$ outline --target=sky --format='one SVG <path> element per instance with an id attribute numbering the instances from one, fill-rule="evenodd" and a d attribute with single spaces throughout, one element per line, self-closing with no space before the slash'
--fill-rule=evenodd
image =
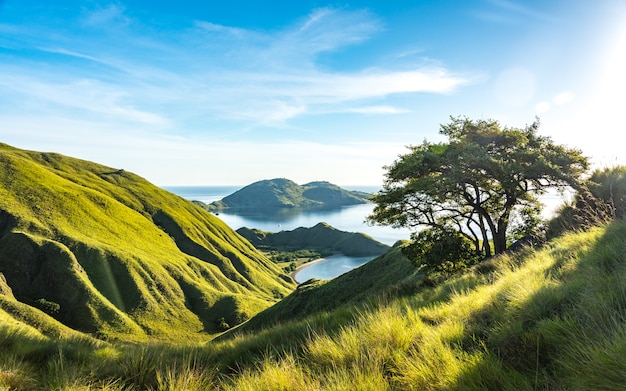
<path id="1" fill-rule="evenodd" d="M 340 1 L 209 1 L 101 0 L 70 1 L 0 0 L 0 142 L 19 148 L 63 154 L 131 171 L 160 186 L 191 185 L 245 185 L 258 180 L 283 177 L 301 184 L 320 179 L 341 185 L 382 185 L 386 168 L 412 144 L 444 141 L 438 127 L 450 121 L 450 116 L 498 120 L 505 127 L 523 127 L 540 118 L 540 132 L 557 143 L 582 150 L 596 168 L 626 163 L 625 122 L 621 116 L 626 106 L 626 0 L 588 0 Z"/>

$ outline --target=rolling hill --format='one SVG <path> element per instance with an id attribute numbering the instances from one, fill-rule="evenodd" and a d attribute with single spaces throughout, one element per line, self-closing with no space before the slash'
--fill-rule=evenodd
<path id="1" fill-rule="evenodd" d="M 366 203 L 370 197 L 369 193 L 345 190 L 336 185 L 326 182 L 312 182 L 301 186 L 290 180 L 282 178 L 264 180 L 253 183 L 218 201 L 212 203 L 208 206 L 212 211 L 227 208 L 330 208 Z"/>
<path id="2" fill-rule="evenodd" d="M 306 249 L 316 251 L 324 255 L 329 255 L 339 253 L 354 257 L 378 255 L 389 249 L 389 246 L 379 242 L 365 234 L 342 231 L 322 222 L 312 227 L 300 227 L 290 231 L 270 232 L 244 227 L 236 231 L 257 248 L 262 250 L 291 251 Z"/>
<path id="3" fill-rule="evenodd" d="M 0 355 L 0 388 L 21 390 L 46 389 L 127 390 L 131 389 L 172 390 L 435 390 L 621 390 L 626 382 L 626 311 L 626 261 L 626 223 L 619 222 L 561 236 L 539 249 L 525 248 L 516 253 L 503 254 L 455 276 L 427 283 L 400 254 L 398 245 L 376 261 L 334 280 L 303 285 L 287 298 L 237 328 L 206 344 L 192 341 L 185 345 L 106 343 L 79 337 L 60 324 L 49 325 L 48 336 L 8 316 L 0 309 L 0 350 L 7 354 Z M 360 272 L 359 277 L 347 277 Z"/>
<path id="4" fill-rule="evenodd" d="M 247 241 L 205 210 L 152 184 L 133 173 L 57 154 L 27 151 L 0 144 L 0 315 L 35 326 L 48 323 L 44 328 L 59 330 L 67 328 L 103 338 L 139 341 L 154 339 L 177 340 L 207 338 L 247 319 L 292 291 L 295 283 Z"/>
<path id="5" fill-rule="evenodd" d="M 263 311 L 238 328 L 231 330 L 231 336 L 234 331 L 250 333 L 261 330 L 271 325 L 278 324 L 294 319 L 300 319 L 335 310 L 343 306 L 358 306 L 384 295 L 404 289 L 413 292 L 422 284 L 424 279 L 422 273 L 402 254 L 401 249 L 406 243 L 398 242 L 383 254 L 359 267 L 330 280 L 322 280 L 312 279 L 302 284 L 291 294 L 279 302 Z"/>

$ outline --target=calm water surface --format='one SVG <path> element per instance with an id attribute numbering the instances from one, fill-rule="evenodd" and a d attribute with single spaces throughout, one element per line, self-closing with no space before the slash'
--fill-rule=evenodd
<path id="1" fill-rule="evenodd" d="M 366 263 L 372 259 L 371 257 L 351 257 L 340 255 L 336 255 L 317 262 L 297 272 L 294 277 L 298 283 L 303 283 L 311 278 L 326 279 L 331 279 L 351 270 Z"/>
<path id="2" fill-rule="evenodd" d="M 258 210 L 254 210 L 231 212 L 220 212 L 218 217 L 233 229 L 238 229 L 242 227 L 254 228 L 271 232 L 278 232 L 284 230 L 291 230 L 301 227 L 311 227 L 321 222 L 325 222 L 340 230 L 350 232 L 362 232 L 383 243 L 392 245 L 398 240 L 409 239 L 411 230 L 405 229 L 395 229 L 390 227 L 374 226 L 367 225 L 364 221 L 367 216 L 372 213 L 374 205 L 369 203 L 335 209 L 321 210 L 305 210 L 294 208 L 277 209 L 263 212 Z M 328 279 L 333 278 L 365 263 L 372 259 L 371 257 L 358 257 L 334 256 L 301 270 L 296 276 L 297 282 L 303 282 L 311 278 Z M 208 204 L 221 199 L 239 190 L 242 186 L 178 186 L 176 187 L 163 187 L 167 190 L 189 200 L 198 200 Z M 548 217 L 562 202 L 562 197 L 557 194 L 547 194 L 542 200 L 546 206 L 543 217 Z M 380 189 L 374 186 L 364 186 L 360 187 L 346 187 L 347 189 L 374 192 Z"/>
<path id="3" fill-rule="evenodd" d="M 278 232 L 284 230 L 291 230 L 301 227 L 311 227 L 321 222 L 325 222 L 340 230 L 350 232 L 362 232 L 383 243 L 393 245 L 397 240 L 408 239 L 410 235 L 410 231 L 406 229 L 396 229 L 384 226 L 370 226 L 364 222 L 366 217 L 373 211 L 374 205 L 369 203 L 333 209 L 314 209 L 284 208 L 267 211 L 255 210 L 235 211 L 221 211 L 218 217 L 235 230 L 242 227 L 253 228 L 271 232 Z M 241 188 L 236 186 L 180 187 L 165 187 L 165 189 L 189 200 L 197 200 L 207 203 L 219 200 Z M 348 188 L 352 190 L 357 190 L 371 192 L 378 191 L 377 187 L 370 186 Z"/>

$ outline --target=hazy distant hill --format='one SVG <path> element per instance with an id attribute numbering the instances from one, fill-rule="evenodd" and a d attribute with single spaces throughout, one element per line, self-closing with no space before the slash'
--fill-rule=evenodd
<path id="1" fill-rule="evenodd" d="M 378 255 L 388 250 L 389 246 L 379 242 L 365 234 L 341 231 L 325 223 L 319 223 L 313 227 L 309 228 L 301 227 L 294 230 L 275 233 L 244 227 L 237 230 L 237 232 L 251 242 L 256 248 L 281 251 L 293 251 L 303 249 L 310 249 L 324 254 L 341 253 L 348 256 L 363 256 Z"/>
<path id="2" fill-rule="evenodd" d="M 290 208 L 294 207 L 305 208 L 323 207 L 328 208 L 366 203 L 371 194 L 365 192 L 345 190 L 338 186 L 327 182 L 312 182 L 301 186 L 290 180 L 282 178 L 265 180 L 253 183 L 220 200 L 210 204 L 210 208 L 216 209 L 231 208 Z"/>
<path id="3" fill-rule="evenodd" d="M 73 329 L 107 338 L 142 340 L 153 338 L 192 338 L 199 333 L 214 334 L 224 328 L 224 321 L 230 325 L 238 324 L 293 290 L 294 283 L 261 253 L 217 218 L 190 202 L 157 187 L 130 172 L 56 154 L 24 151 L 0 143 L 0 312 L 40 328 L 59 329 L 58 322 Z"/>

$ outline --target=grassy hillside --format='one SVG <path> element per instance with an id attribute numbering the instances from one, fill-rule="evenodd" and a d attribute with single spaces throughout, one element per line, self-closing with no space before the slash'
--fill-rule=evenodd
<path id="1" fill-rule="evenodd" d="M 280 251 L 292 251 L 304 249 L 314 250 L 324 255 L 329 255 L 339 253 L 349 256 L 368 256 L 381 254 L 390 247 L 362 233 L 353 233 L 339 230 L 323 222 L 309 228 L 302 227 L 289 231 L 283 231 L 275 233 L 243 227 L 235 231 L 245 238 L 258 249 Z"/>
<path id="2" fill-rule="evenodd" d="M 262 254 L 218 219 L 192 203 L 159 188 L 132 173 L 52 153 L 24 151 L 0 143 L 0 271 L 3 289 L 19 302 L 39 309 L 68 327 L 104 338 L 141 341 L 155 338 L 175 340 L 202 338 L 218 332 L 224 327 L 222 319 L 233 326 L 270 305 L 291 291 L 293 282 Z M 7 300 L 1 300 L 0 308 L 7 311 Z"/>
<path id="3" fill-rule="evenodd" d="M 343 306 L 354 306 L 363 304 L 389 294 L 394 295 L 401 291 L 407 292 L 413 292 L 421 286 L 423 281 L 423 276 L 411 262 L 402 255 L 401 248 L 403 244 L 399 242 L 391 249 L 378 257 L 355 269 L 330 280 L 310 280 L 300 285 L 294 292 L 271 307 L 263 311 L 234 331 L 247 333 L 264 329 L 271 325 L 278 324 L 293 319 L 299 319 L 319 313 L 326 313 Z"/>
<path id="4" fill-rule="evenodd" d="M 626 242 L 626 224 L 619 222 L 606 227 L 566 235 L 550 242 L 540 250 L 527 249 L 517 253 L 500 256 L 434 286 L 425 286 L 415 274 L 406 278 L 393 272 L 400 287 L 375 291 L 385 293 L 376 300 L 370 298 L 357 305 L 349 304 L 272 324 L 265 322 L 264 329 L 253 334 L 240 333 L 227 340 L 176 347 L 157 345 L 100 345 L 67 337 L 55 340 L 48 337 L 36 336 L 21 328 L 10 330 L 4 325 L 0 327 L 0 349 L 7 354 L 0 356 L 0 386 L 13 389 L 200 390 L 605 390 L 620 390 L 626 383 Z M 379 268 L 373 272 L 382 278 L 386 271 Z"/>
<path id="5" fill-rule="evenodd" d="M 357 191 L 349 191 L 327 182 L 312 182 L 301 186 L 290 180 L 282 178 L 264 180 L 253 183 L 218 201 L 211 203 L 208 208 L 212 209 L 235 208 L 293 208 L 338 207 L 366 203 L 371 194 Z"/>

